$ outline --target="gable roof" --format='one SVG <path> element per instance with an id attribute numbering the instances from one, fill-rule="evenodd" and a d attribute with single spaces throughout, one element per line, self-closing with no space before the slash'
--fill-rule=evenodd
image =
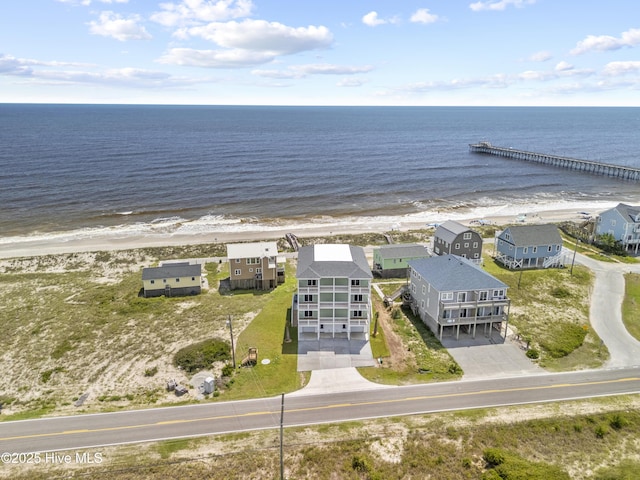
<path id="1" fill-rule="evenodd" d="M 278 253 L 277 244 L 274 240 L 269 242 L 261 242 L 245 243 L 227 244 L 227 257 L 231 259 L 258 258 L 277 256 Z"/>
<path id="2" fill-rule="evenodd" d="M 640 206 L 633 206 L 626 204 L 620 203 L 614 208 L 622 217 L 626 222 L 633 223 L 637 223 L 640 213 Z"/>
<path id="3" fill-rule="evenodd" d="M 406 258 L 425 257 L 429 256 L 428 250 L 425 246 L 417 244 L 396 244 L 392 245 L 385 245 L 375 249 L 380 257 L 384 259 L 395 258 Z"/>
<path id="4" fill-rule="evenodd" d="M 172 278 L 193 277 L 200 276 L 202 271 L 200 264 L 175 263 L 176 264 L 165 264 L 159 267 L 147 267 L 142 269 L 142 280 L 150 280 L 168 278 Z"/>
<path id="5" fill-rule="evenodd" d="M 448 243 L 453 243 L 457 236 L 465 232 L 470 232 L 477 233 L 469 228 L 459 223 L 454 221 L 448 220 L 443 223 L 437 227 L 434 236 L 440 238 Z"/>
<path id="6" fill-rule="evenodd" d="M 372 274 L 367 261 L 364 251 L 361 247 L 343 244 L 323 244 L 300 247 L 298 254 L 298 263 L 296 275 L 297 278 L 307 278 L 311 279 L 316 278 L 336 277 L 359 278 L 372 278 Z"/>
<path id="7" fill-rule="evenodd" d="M 499 238 L 516 246 L 527 246 L 550 245 L 562 244 L 562 239 L 556 225 L 552 224 L 543 224 L 539 225 L 525 225 L 508 227 L 500 234 Z M 511 240 L 505 240 L 504 235 L 507 231 L 511 236 Z"/>
<path id="8" fill-rule="evenodd" d="M 507 285 L 475 265 L 466 259 L 455 255 L 448 254 L 424 259 L 413 260 L 409 262 L 410 267 L 422 276 L 423 279 L 439 292 L 448 291 L 481 290 L 484 289 L 503 288 L 507 288 Z"/>

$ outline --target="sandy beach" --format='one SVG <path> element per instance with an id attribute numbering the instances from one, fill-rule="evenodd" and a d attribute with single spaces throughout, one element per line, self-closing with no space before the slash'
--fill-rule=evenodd
<path id="1" fill-rule="evenodd" d="M 276 239 L 281 238 L 287 233 L 293 233 L 300 238 L 346 234 L 375 233 L 424 229 L 449 219 L 443 213 L 429 218 L 391 217 L 360 218 L 352 223 L 327 219 L 317 223 L 308 222 L 283 225 L 262 225 L 258 223 L 249 223 L 236 230 L 222 229 L 218 231 L 212 230 L 205 232 L 181 233 L 180 228 L 173 232 L 157 232 L 142 234 L 132 234 L 115 230 L 107 234 L 79 236 L 61 233 L 44 236 L 0 238 L 0 258 L 10 258 L 68 253 L 121 250 L 149 247 L 239 242 Z M 463 213 L 452 215 L 450 219 L 472 226 L 480 220 L 484 223 L 498 226 L 516 223 L 530 224 L 569 221 L 584 222 L 584 215 L 578 212 L 589 212 L 593 215 L 616 204 L 597 204 L 597 210 L 591 205 L 562 209 L 549 210 L 545 209 L 532 209 L 516 215 L 512 211 L 504 215 L 496 214 L 482 217 L 472 216 L 465 218 Z"/>

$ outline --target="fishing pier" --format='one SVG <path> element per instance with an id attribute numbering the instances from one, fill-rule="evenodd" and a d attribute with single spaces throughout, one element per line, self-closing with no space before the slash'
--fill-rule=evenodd
<path id="1" fill-rule="evenodd" d="M 528 161 L 558 167 L 599 175 L 626 180 L 640 182 L 640 169 L 598 162 L 540 153 L 526 151 L 503 147 L 495 146 L 488 142 L 484 141 L 476 144 L 470 144 L 469 146 L 471 153 L 477 153 L 494 155 L 512 159 Z"/>

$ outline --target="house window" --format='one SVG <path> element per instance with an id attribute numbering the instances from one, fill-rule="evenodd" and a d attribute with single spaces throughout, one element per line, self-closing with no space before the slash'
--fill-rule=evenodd
<path id="1" fill-rule="evenodd" d="M 235 259 L 235 263 L 241 263 L 241 259 L 237 258 L 239 259 Z"/>
<path id="2" fill-rule="evenodd" d="M 462 254 L 461 257 L 463 258 L 467 258 L 467 255 L 466 254 Z"/>
<path id="3" fill-rule="evenodd" d="M 308 317 L 313 317 L 313 312 L 311 311 L 304 311 L 304 317 L 310 318 Z"/>
<path id="4" fill-rule="evenodd" d="M 307 302 L 312 302 L 313 300 L 313 295 L 304 295 L 304 301 Z"/>
<path id="5" fill-rule="evenodd" d="M 363 312 L 360 310 L 356 310 L 358 311 L 352 311 L 352 317 L 356 318 L 360 318 L 363 317 Z"/>
<path id="6" fill-rule="evenodd" d="M 528 253 L 528 247 L 524 247 L 523 249 L 523 253 L 526 253 L 524 254 Z"/>
<path id="7" fill-rule="evenodd" d="M 473 248 L 478 248 L 478 242 L 473 242 Z"/>
<path id="8" fill-rule="evenodd" d="M 479 253 L 474 253 L 474 257 L 475 259 L 479 258 Z"/>
<path id="9" fill-rule="evenodd" d="M 360 286 L 360 280 L 358 279 L 352 279 L 351 281 L 351 285 L 354 286 Z"/>
<path id="10" fill-rule="evenodd" d="M 413 284 L 411 286 L 412 293 L 414 293 L 415 295 L 416 291 L 416 286 L 417 285 Z"/>
<path id="11" fill-rule="evenodd" d="M 454 248 L 457 250 L 458 249 L 460 249 L 460 243 L 456 243 Z"/>
<path id="12" fill-rule="evenodd" d="M 150 280 L 150 283 L 153 284 L 155 283 L 155 280 Z"/>
<path id="13" fill-rule="evenodd" d="M 452 318 L 451 310 L 444 310 L 442 313 L 442 317 L 443 319 L 447 319 Z"/>
<path id="14" fill-rule="evenodd" d="M 505 238 L 506 240 L 510 240 L 510 234 L 506 233 L 508 234 L 505 234 Z"/>
<path id="15" fill-rule="evenodd" d="M 560 245 L 556 245 L 556 251 L 560 251 L 561 247 Z"/>
<path id="16" fill-rule="evenodd" d="M 463 238 L 464 240 L 468 240 L 471 239 L 472 235 L 471 232 L 466 232 L 468 233 L 464 233 Z"/>
<path id="17" fill-rule="evenodd" d="M 464 245 L 465 248 L 469 248 L 469 242 L 465 242 Z"/>
<path id="18" fill-rule="evenodd" d="M 253 268 L 249 268 L 249 272 L 252 273 L 253 273 Z"/>
<path id="19" fill-rule="evenodd" d="M 422 293 L 423 295 L 426 294 L 426 285 L 423 285 L 422 288 Z"/>
<path id="20" fill-rule="evenodd" d="M 257 274 L 261 274 L 262 272 L 262 268 L 256 268 L 256 272 Z"/>
<path id="21" fill-rule="evenodd" d="M 241 269 L 235 269 L 235 275 L 241 275 Z"/>
<path id="22" fill-rule="evenodd" d="M 610 221 L 610 225 L 612 226 L 616 226 L 616 221 L 617 220 L 613 219 Z"/>
<path id="23" fill-rule="evenodd" d="M 459 317 L 462 318 L 466 318 L 468 315 L 468 310 L 466 309 L 461 309 L 459 312 Z"/>
<path id="24" fill-rule="evenodd" d="M 363 300 L 363 295 L 361 294 L 357 294 L 352 296 L 352 301 L 355 302 L 362 302 Z"/>
<path id="25" fill-rule="evenodd" d="M 548 247 L 548 252 L 551 252 L 552 251 L 552 247 L 550 244 Z"/>
<path id="26" fill-rule="evenodd" d="M 503 241 L 501 240 L 499 240 L 499 244 L 500 246 L 503 245 Z"/>
<path id="27" fill-rule="evenodd" d="M 537 253 L 537 246 L 533 246 L 535 247 L 532 247 L 532 253 Z"/>
<path id="28" fill-rule="evenodd" d="M 425 303 L 423 299 L 421 302 L 421 306 L 420 304 L 422 310 L 426 309 L 425 308 Z"/>
<path id="29" fill-rule="evenodd" d="M 505 293 L 504 294 L 504 289 L 495 289 L 497 290 L 493 290 L 493 298 L 500 298 L 504 297 Z"/>
<path id="30" fill-rule="evenodd" d="M 444 301 L 449 300 L 453 300 L 453 292 L 443 292 L 441 295 L 441 300 Z"/>
<path id="31" fill-rule="evenodd" d="M 195 277 L 191 277 L 191 280 L 194 281 L 195 281 Z"/>
<path id="32" fill-rule="evenodd" d="M 488 292 L 486 291 L 483 291 L 479 292 L 479 300 L 482 301 L 487 301 L 488 299 Z"/>
<path id="33" fill-rule="evenodd" d="M 167 281 L 166 279 L 165 279 L 163 279 L 163 283 L 165 283 L 166 285 Z"/>
<path id="34" fill-rule="evenodd" d="M 307 280 L 307 286 L 316 286 L 317 284 L 317 280 L 313 279 L 315 280 Z"/>
<path id="35" fill-rule="evenodd" d="M 457 297 L 457 301 L 460 302 L 465 302 L 466 300 L 466 292 L 458 292 Z"/>

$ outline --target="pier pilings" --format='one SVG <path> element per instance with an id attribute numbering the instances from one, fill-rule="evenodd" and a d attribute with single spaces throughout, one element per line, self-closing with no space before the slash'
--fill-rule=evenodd
<path id="1" fill-rule="evenodd" d="M 478 143 L 469 145 L 470 151 L 474 153 L 488 154 L 513 159 L 527 161 L 584 172 L 592 174 L 632 181 L 640 182 L 640 169 L 593 161 L 584 160 L 554 155 L 532 152 L 510 148 L 495 146 L 487 142 L 480 142 Z"/>

